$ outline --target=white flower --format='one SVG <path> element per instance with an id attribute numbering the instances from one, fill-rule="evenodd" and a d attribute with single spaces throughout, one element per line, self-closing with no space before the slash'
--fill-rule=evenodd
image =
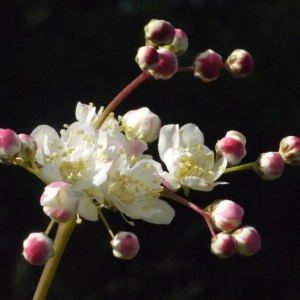
<path id="1" fill-rule="evenodd" d="M 188 187 L 195 190 L 210 191 L 218 184 L 224 184 L 224 182 L 215 182 L 222 174 L 226 167 L 226 159 L 222 158 L 216 162 L 214 160 L 214 152 L 204 145 L 204 138 L 202 133 L 196 125 L 192 124 L 187 124 L 179 129 L 179 125 L 166 125 L 161 128 L 158 145 L 159 154 L 161 159 L 167 166 L 169 173 L 165 172 L 157 166 L 158 172 L 161 178 L 162 183 L 168 188 L 174 190 L 178 189 L 181 187 Z"/>
<path id="2" fill-rule="evenodd" d="M 120 211 L 133 219 L 142 219 L 148 222 L 158 224 L 169 224 L 172 220 L 175 214 L 174 210 L 167 202 L 158 199 L 163 188 L 160 184 L 160 180 L 155 167 L 155 162 L 151 159 L 143 159 L 137 162 L 132 167 L 127 161 L 125 154 L 115 160 L 108 173 L 109 178 L 104 185 L 105 189 L 104 193 L 105 199 L 108 202 L 109 206 L 114 206 Z"/>
<path id="3" fill-rule="evenodd" d="M 101 203 L 103 200 L 101 185 L 107 179 L 107 170 L 111 163 L 105 153 L 107 142 L 105 133 L 99 137 L 97 132 L 90 123 L 84 123 L 74 122 L 60 138 L 54 129 L 46 125 L 39 126 L 33 131 L 31 135 L 37 143 L 38 147 L 36 155 L 36 159 L 39 164 L 43 166 L 40 171 L 41 178 L 48 183 L 58 181 L 62 181 L 72 184 L 72 188 L 80 200 L 78 211 L 79 215 L 89 220 L 98 220 L 98 214 L 97 209 L 92 201 L 94 199 Z"/>

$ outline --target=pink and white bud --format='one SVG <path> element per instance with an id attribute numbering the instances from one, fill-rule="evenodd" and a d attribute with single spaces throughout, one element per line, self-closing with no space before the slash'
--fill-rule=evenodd
<path id="1" fill-rule="evenodd" d="M 13 130 L 9 129 L 4 129 L 0 128 L 0 162 L 4 163 L 8 162 L 17 156 L 21 150 L 22 144 L 22 142 L 18 136 Z"/>
<path id="2" fill-rule="evenodd" d="M 158 116 L 150 111 L 147 107 L 144 107 L 139 109 L 130 111 L 125 114 L 122 119 L 122 125 L 124 126 L 124 130 L 126 135 L 129 140 L 137 139 L 142 140 L 148 143 L 155 141 L 158 137 L 161 126 L 161 122 Z"/>
<path id="3" fill-rule="evenodd" d="M 222 57 L 211 49 L 209 49 L 204 52 L 197 55 L 195 60 L 193 64 L 194 71 L 194 75 L 196 78 L 200 78 L 201 80 L 205 82 L 209 82 L 215 80 L 219 77 L 220 73 L 220 72 L 223 67 Z"/>
<path id="4" fill-rule="evenodd" d="M 246 154 L 245 143 L 246 145 L 246 140 L 244 136 L 244 135 L 237 131 L 231 131 L 227 132 L 225 137 L 218 141 L 216 145 L 216 151 L 217 159 L 218 159 L 224 156 L 227 160 L 227 165 L 230 166 L 238 165 L 242 159 L 243 159 Z"/>
<path id="5" fill-rule="evenodd" d="M 254 66 L 254 62 L 250 53 L 242 49 L 235 49 L 228 58 L 225 63 L 225 68 L 234 76 L 238 78 L 242 78 L 247 76 L 248 75 L 252 72 Z"/>
<path id="6" fill-rule="evenodd" d="M 111 245 L 113 249 L 113 254 L 115 257 L 127 260 L 131 259 L 137 254 L 140 247 L 139 242 L 137 236 L 130 232 L 119 232 L 113 239 L 111 242 Z"/>
<path id="7" fill-rule="evenodd" d="M 188 47 L 188 38 L 185 32 L 180 29 L 175 29 L 175 36 L 173 42 L 170 44 L 162 47 L 168 50 L 177 56 L 184 54 Z"/>
<path id="8" fill-rule="evenodd" d="M 25 134 L 18 134 L 19 137 L 22 142 L 22 146 L 21 150 L 19 154 L 19 157 L 26 161 L 30 161 L 34 159 L 38 147 L 36 142 L 33 138 L 32 136 Z"/>
<path id="9" fill-rule="evenodd" d="M 79 200 L 75 193 L 72 190 L 72 185 L 64 182 L 53 182 L 46 186 L 45 190 L 41 197 L 40 202 L 43 207 L 44 212 L 52 219 L 56 222 L 64 223 L 70 220 L 77 212 L 79 204 Z"/>
<path id="10" fill-rule="evenodd" d="M 291 164 L 292 165 L 296 165 L 300 163 L 300 138 L 299 138 L 295 136 L 288 136 L 281 140 L 279 150 L 280 155 L 281 155 L 285 163 Z"/>
<path id="11" fill-rule="evenodd" d="M 244 212 L 243 208 L 234 202 L 230 200 L 217 200 L 210 206 L 211 208 L 211 217 L 212 223 L 214 226 L 216 228 L 223 231 L 230 232 L 236 229 L 242 222 L 242 218 L 244 214 Z"/>
<path id="12" fill-rule="evenodd" d="M 143 46 L 138 49 L 138 52 L 135 58 L 136 63 L 138 64 L 142 71 L 143 70 L 147 70 L 154 69 L 158 64 L 160 58 L 159 53 L 158 53 L 156 48 L 152 46 Z"/>
<path id="13" fill-rule="evenodd" d="M 228 258 L 232 256 L 236 251 L 236 241 L 234 237 L 231 234 L 223 232 L 220 232 L 211 239 L 211 252 L 215 255 L 221 258 Z"/>
<path id="14" fill-rule="evenodd" d="M 178 66 L 178 61 L 176 56 L 171 52 L 165 49 L 160 49 L 156 51 L 159 53 L 160 57 L 159 63 L 158 63 L 157 67 L 152 70 L 149 70 L 149 72 L 156 80 L 161 79 L 169 79 L 177 72 Z"/>
<path id="15" fill-rule="evenodd" d="M 267 180 L 271 180 L 279 178 L 282 174 L 284 169 L 284 162 L 282 156 L 277 152 L 268 152 L 266 153 L 262 153 L 254 164 L 253 169 L 262 179 Z"/>
<path id="16" fill-rule="evenodd" d="M 232 234 L 236 240 L 237 244 L 236 245 L 237 252 L 241 255 L 246 256 L 250 256 L 256 253 L 261 247 L 261 238 L 259 234 L 255 228 L 250 226 L 243 226 L 232 233 Z"/>
<path id="17" fill-rule="evenodd" d="M 171 44 L 173 42 L 175 35 L 175 29 L 172 24 L 164 20 L 160 20 L 152 19 L 144 28 L 146 41 L 149 41 L 150 45 L 159 46 Z"/>
<path id="18" fill-rule="evenodd" d="M 23 255 L 28 262 L 34 265 L 45 265 L 50 258 L 54 256 L 53 243 L 52 241 L 46 234 L 42 233 L 31 233 L 25 241 L 24 239 L 23 246 Z"/>

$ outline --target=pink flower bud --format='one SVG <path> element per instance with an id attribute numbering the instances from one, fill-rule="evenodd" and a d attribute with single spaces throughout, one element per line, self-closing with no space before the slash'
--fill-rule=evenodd
<path id="1" fill-rule="evenodd" d="M 222 232 L 220 232 L 211 239 L 211 252 L 215 255 L 221 258 L 228 258 L 234 254 L 236 250 L 236 241 L 232 235 L 228 233 Z"/>
<path id="2" fill-rule="evenodd" d="M 195 60 L 193 64 L 194 72 L 194 77 L 199 78 L 205 82 L 209 82 L 213 80 L 215 80 L 219 77 L 221 69 L 223 68 L 223 64 L 221 56 L 212 50 L 210 49 L 209 49 L 204 52 L 197 55 Z"/>
<path id="3" fill-rule="evenodd" d="M 26 260 L 30 263 L 34 265 L 45 265 L 49 259 L 53 256 L 54 253 L 53 248 L 53 243 L 52 241 L 46 234 L 42 233 L 31 233 L 25 241 L 24 239 L 23 245 L 24 251 L 23 249 L 23 254 Z"/>
<path id="4" fill-rule="evenodd" d="M 184 54 L 188 47 L 188 38 L 184 31 L 183 31 L 180 29 L 175 29 L 175 37 L 172 43 L 173 44 L 166 45 L 162 47 L 168 50 L 177 56 Z"/>
<path id="5" fill-rule="evenodd" d="M 45 191 L 42 195 L 40 201 L 44 211 L 50 218 L 57 222 L 63 223 L 69 221 L 72 217 L 77 211 L 79 204 L 79 200 L 75 193 L 72 190 L 72 185 L 64 182 L 54 182 L 49 184 L 49 185 L 45 187 Z"/>
<path id="6" fill-rule="evenodd" d="M 161 126 L 161 122 L 158 116 L 150 111 L 148 108 L 144 107 L 139 109 L 130 111 L 125 114 L 122 119 L 122 125 L 124 126 L 124 130 L 126 135 L 129 140 L 136 139 L 143 140 L 148 143 L 152 142 L 158 138 Z"/>
<path id="7" fill-rule="evenodd" d="M 246 154 L 245 143 L 246 145 L 246 140 L 243 134 L 240 133 L 236 131 L 229 131 L 224 138 L 217 142 L 216 147 L 217 158 L 220 159 L 223 155 L 227 160 L 227 165 L 229 166 L 233 166 L 239 164 L 242 159 Z"/>
<path id="8" fill-rule="evenodd" d="M 243 208 L 234 202 L 230 200 L 217 200 L 210 206 L 212 207 L 211 218 L 213 224 L 217 229 L 222 230 L 228 232 L 232 231 L 238 227 L 241 223 L 244 212 Z"/>
<path id="9" fill-rule="evenodd" d="M 272 180 L 278 178 L 282 175 L 284 168 L 284 164 L 283 160 L 281 156 L 278 152 L 268 152 L 266 153 L 262 153 L 258 158 L 253 167 L 253 169 L 262 179 L 267 180 Z"/>
<path id="10" fill-rule="evenodd" d="M 16 133 L 10 129 L 4 129 L 0 128 L 0 161 L 4 163 L 8 162 L 14 158 L 18 155 L 20 151 L 22 146 L 22 142 Z"/>
<path id="11" fill-rule="evenodd" d="M 22 147 L 18 157 L 20 157 L 26 161 L 30 161 L 34 159 L 37 149 L 37 144 L 35 140 L 30 135 L 24 134 L 18 134 L 19 137 L 22 142 Z"/>
<path id="12" fill-rule="evenodd" d="M 236 240 L 237 244 L 236 246 L 237 250 L 238 253 L 245 256 L 250 256 L 256 253 L 261 247 L 261 238 L 259 234 L 254 227 L 248 226 L 244 226 L 234 231 L 233 234 L 232 234 Z"/>
<path id="13" fill-rule="evenodd" d="M 145 37 L 149 42 L 151 45 L 158 46 L 167 45 L 172 43 L 174 39 L 175 35 L 175 29 L 172 24 L 166 21 L 162 20 L 160 20 L 152 19 L 144 28 L 145 33 Z"/>
<path id="14" fill-rule="evenodd" d="M 138 52 L 135 58 L 136 63 L 138 64 L 141 69 L 141 70 L 145 70 L 154 69 L 158 64 L 160 58 L 156 48 L 152 46 L 143 46 L 138 49 Z"/>
<path id="15" fill-rule="evenodd" d="M 139 248 L 140 248 L 137 236 L 130 232 L 119 232 L 113 239 L 111 242 L 111 245 L 113 249 L 113 254 L 115 257 L 128 260 L 128 259 L 132 259 L 138 252 Z"/>
<path id="16" fill-rule="evenodd" d="M 288 137 L 283 138 L 280 144 L 279 152 L 283 159 L 285 163 L 296 165 L 300 163 L 300 138 L 299 138 L 295 136 L 288 136 Z"/>
<path id="17" fill-rule="evenodd" d="M 176 56 L 171 52 L 165 49 L 160 49 L 156 51 L 159 53 L 160 57 L 159 63 L 158 63 L 157 67 L 152 70 L 149 70 L 150 74 L 157 80 L 158 79 L 169 79 L 177 72 L 178 66 L 178 61 Z"/>
<path id="18" fill-rule="evenodd" d="M 244 50 L 240 49 L 235 49 L 232 53 L 228 58 L 225 63 L 225 68 L 234 76 L 238 78 L 246 77 L 248 75 L 252 72 L 254 65 L 254 63 L 251 54 Z"/>

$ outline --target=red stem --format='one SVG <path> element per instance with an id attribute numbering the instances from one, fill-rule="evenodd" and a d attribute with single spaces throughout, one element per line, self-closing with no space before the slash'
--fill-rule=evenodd
<path id="1" fill-rule="evenodd" d="M 124 99 L 126 97 L 135 89 L 142 83 L 146 80 L 152 77 L 148 71 L 143 71 L 141 74 L 122 90 L 110 103 L 104 110 L 99 119 L 95 122 L 94 127 L 97 129 L 99 129 L 109 115 Z"/>
<path id="2" fill-rule="evenodd" d="M 166 197 L 170 199 L 174 200 L 190 208 L 196 212 L 203 216 L 206 222 L 213 237 L 216 235 L 212 226 L 209 219 L 210 213 L 202 209 L 196 205 L 181 197 L 176 194 L 172 191 L 166 188 L 165 188 L 163 192 L 161 194 L 162 197 Z"/>

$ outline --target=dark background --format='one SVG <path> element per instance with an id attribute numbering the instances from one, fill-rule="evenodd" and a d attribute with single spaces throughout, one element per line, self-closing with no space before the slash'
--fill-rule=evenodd
<path id="1" fill-rule="evenodd" d="M 116 110 L 116 115 L 122 115 L 131 109 L 147 106 L 161 117 L 164 124 L 175 123 L 182 125 L 193 121 L 205 134 L 206 145 L 213 149 L 216 141 L 224 136 L 227 131 L 234 129 L 242 132 L 247 138 L 247 155 L 243 162 L 253 162 L 261 152 L 278 151 L 278 145 L 283 136 L 294 135 L 300 136 L 299 117 L 299 104 L 300 2 L 296 0 L 232 0 L 106 1 L 72 1 L 52 0 L 20 1 L 2 0 L 0 4 L 0 127 L 13 129 L 18 133 L 30 133 L 37 125 L 47 124 L 59 130 L 63 123 L 73 123 L 75 107 L 78 101 L 106 106 L 116 94 L 141 72 L 133 60 L 138 49 L 144 42 L 143 27 L 153 18 L 169 20 L 176 28 L 181 28 L 188 34 L 190 45 L 187 53 L 179 59 L 179 66 L 191 65 L 197 53 L 212 48 L 225 59 L 236 48 L 247 49 L 255 60 L 255 71 L 246 79 L 236 79 L 224 70 L 217 81 L 205 85 L 190 73 L 178 74 L 168 81 L 149 80 L 132 93 Z M 138 235 L 141 246 L 139 254 L 131 261 L 118 260 L 112 256 L 109 236 L 101 222 L 84 221 L 75 230 L 67 247 L 47 299 L 146 299 L 172 300 L 183 299 L 300 299 L 299 177 L 299 169 L 287 166 L 282 177 L 275 181 L 263 182 L 252 170 L 223 175 L 222 180 L 229 181 L 230 185 L 217 187 L 210 193 L 192 192 L 189 199 L 203 207 L 218 199 L 230 199 L 239 203 L 245 210 L 244 223 L 256 227 L 262 237 L 262 248 L 254 257 L 244 258 L 237 255 L 227 260 L 218 259 L 210 253 L 210 234 L 201 216 L 176 203 L 170 203 L 176 209 L 176 217 L 169 226 L 159 226 L 136 220 L 134 229 L 127 224 L 119 213 L 105 212 L 113 231 L 132 231 Z M 31 231 L 45 231 L 49 221 L 42 211 L 39 200 L 44 187 L 40 181 L 16 166 L 0 166 L 0 287 L 2 299 L 31 299 L 42 269 L 28 264 L 21 255 L 23 241 Z M 156 151 L 156 144 L 151 149 Z"/>

